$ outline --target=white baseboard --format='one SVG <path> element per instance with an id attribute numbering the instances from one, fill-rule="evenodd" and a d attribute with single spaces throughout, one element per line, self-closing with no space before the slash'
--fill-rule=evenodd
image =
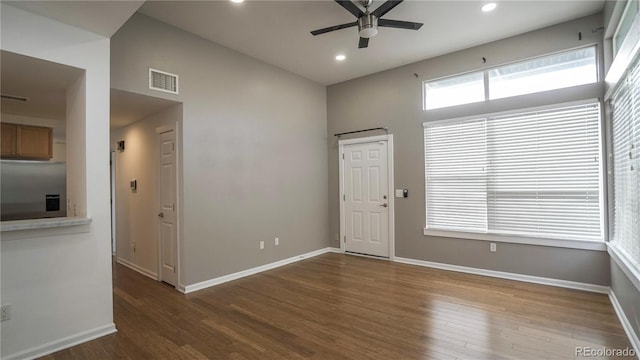
<path id="1" fill-rule="evenodd" d="M 609 294 L 609 287 L 605 286 L 571 281 L 556 279 L 527 275 L 476 268 L 440 263 L 414 259 L 398 257 L 394 257 L 394 261 L 402 263 L 427 267 L 466 273 L 486 276 L 506 279 L 526 282 L 553 286 L 581 290 L 598 293 Z"/>
<path id="2" fill-rule="evenodd" d="M 133 263 L 128 261 L 121 258 L 117 258 L 116 262 L 131 269 L 144 275 L 155 280 L 159 280 L 157 273 L 151 271 Z"/>
<path id="3" fill-rule="evenodd" d="M 329 247 L 328 246 L 327 251 L 333 253 L 338 253 L 342 254 L 345 252 L 342 249 L 334 247 Z"/>
<path id="4" fill-rule="evenodd" d="M 610 291 L 608 295 L 613 307 L 630 342 L 639 358 L 640 358 L 640 340 L 626 315 L 613 290 Z"/>
<path id="5" fill-rule="evenodd" d="M 244 277 L 252 275 L 279 267 L 302 260 L 324 254 L 330 252 L 334 252 L 328 247 L 278 261 L 249 269 L 226 275 L 189 285 L 185 286 L 184 291 L 185 294 L 217 285 Z"/>
<path id="6" fill-rule="evenodd" d="M 70 336 L 44 344 L 44 345 L 39 346 L 2 357 L 3 360 L 34 359 L 74 346 L 107 335 L 117 332 L 114 322 L 106 325 L 89 330 Z"/>

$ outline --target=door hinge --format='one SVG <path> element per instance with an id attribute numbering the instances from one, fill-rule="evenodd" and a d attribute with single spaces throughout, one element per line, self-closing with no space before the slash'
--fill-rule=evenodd
<path id="1" fill-rule="evenodd" d="M 342 159 L 345 159 L 345 156 L 343 152 L 342 157 Z"/>
<path id="2" fill-rule="evenodd" d="M 346 194 L 343 194 L 343 201 L 346 201 Z"/>

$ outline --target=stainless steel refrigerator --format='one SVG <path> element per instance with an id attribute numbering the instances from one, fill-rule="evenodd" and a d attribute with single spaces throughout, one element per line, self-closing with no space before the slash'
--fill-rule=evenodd
<path id="1" fill-rule="evenodd" d="M 66 163 L 60 162 L 12 160 L 0 160 L 0 220 L 4 221 L 11 220 L 63 217 L 66 217 Z"/>

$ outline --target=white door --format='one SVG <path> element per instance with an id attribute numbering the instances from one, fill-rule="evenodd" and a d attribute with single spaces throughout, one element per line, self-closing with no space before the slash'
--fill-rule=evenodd
<path id="1" fill-rule="evenodd" d="M 389 257 L 389 210 L 388 177 L 387 140 L 367 143 L 344 145 L 344 194 L 343 199 L 344 203 L 345 245 L 345 251 L 384 257 Z"/>
<path id="2" fill-rule="evenodd" d="M 160 268 L 160 280 L 166 282 L 175 286 L 177 282 L 176 268 L 177 264 L 177 236 L 176 221 L 177 217 L 176 206 L 176 166 L 175 143 L 175 130 L 159 133 L 160 147 L 160 169 L 159 174 L 160 178 L 159 185 L 160 211 L 158 215 L 160 224 L 159 237 L 160 257 L 161 261 Z"/>

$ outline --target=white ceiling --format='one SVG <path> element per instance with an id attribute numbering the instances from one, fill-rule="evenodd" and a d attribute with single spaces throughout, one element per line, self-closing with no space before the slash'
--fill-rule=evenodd
<path id="1" fill-rule="evenodd" d="M 144 2 L 144 0 L 106 1 L 95 1 L 4 1 L 3 2 L 30 12 L 54 19 L 63 23 L 90 31 L 104 36 L 111 37 L 136 11 Z"/>
<path id="2" fill-rule="evenodd" d="M 604 7 L 604 0 L 520 0 L 498 1 L 498 8 L 490 13 L 482 13 L 480 9 L 486 0 L 459 1 L 424 1 L 406 0 L 382 18 L 425 23 L 419 31 L 381 28 L 379 34 L 370 40 L 368 49 L 358 49 L 358 28 L 349 28 L 314 37 L 310 34 L 311 30 L 354 21 L 355 17 L 333 1 L 283 1 L 249 0 L 240 4 L 223 1 L 148 1 L 140 8 L 139 12 L 188 31 L 220 44 L 326 85 L 336 83 L 515 35 L 599 12 Z M 345 62 L 337 62 L 334 58 L 339 52 L 348 56 Z M 382 4 L 383 0 L 374 0 L 371 10 Z"/>

